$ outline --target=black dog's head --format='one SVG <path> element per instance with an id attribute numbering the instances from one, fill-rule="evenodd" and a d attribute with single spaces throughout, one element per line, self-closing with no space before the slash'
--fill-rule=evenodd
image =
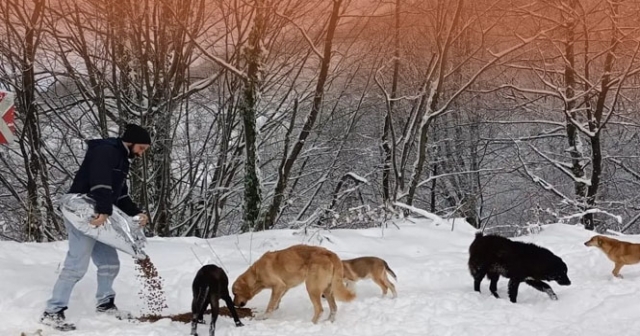
<path id="1" fill-rule="evenodd" d="M 554 255 L 554 258 L 553 258 L 547 273 L 547 281 L 556 281 L 559 285 L 564 286 L 571 285 L 571 282 L 567 274 L 568 270 L 567 266 L 562 259 Z"/>

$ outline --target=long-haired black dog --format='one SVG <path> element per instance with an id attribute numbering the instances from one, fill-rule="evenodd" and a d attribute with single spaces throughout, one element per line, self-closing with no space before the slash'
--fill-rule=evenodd
<path id="1" fill-rule="evenodd" d="M 497 283 L 500 275 L 509 279 L 508 288 L 508 294 L 511 302 L 515 303 L 520 283 L 524 282 L 539 291 L 547 293 L 552 300 L 557 300 L 557 296 L 550 286 L 542 281 L 556 281 L 559 285 L 566 286 L 572 284 L 567 275 L 567 267 L 563 260 L 547 249 L 533 244 L 514 241 L 495 235 L 484 235 L 479 231 L 469 249 L 469 257 L 468 264 L 469 270 L 474 280 L 474 290 L 480 293 L 480 286 L 482 279 L 486 276 L 490 281 L 490 290 L 494 297 L 499 298 L 497 291 Z"/>
<path id="2" fill-rule="evenodd" d="M 215 336 L 215 326 L 219 312 L 219 300 L 222 299 L 231 313 L 237 327 L 244 326 L 240 320 L 228 290 L 229 281 L 225 271 L 213 264 L 209 264 L 200 268 L 195 277 L 192 284 L 193 297 L 192 304 L 192 312 L 191 335 L 197 335 L 197 323 L 204 323 L 203 318 L 204 313 L 209 305 L 211 305 L 211 319 L 209 331 L 209 336 Z"/>

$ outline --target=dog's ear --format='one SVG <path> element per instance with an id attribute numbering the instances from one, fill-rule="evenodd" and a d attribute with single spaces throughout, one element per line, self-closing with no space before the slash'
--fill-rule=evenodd
<path id="1" fill-rule="evenodd" d="M 598 236 L 595 237 L 596 241 L 598 247 L 602 247 L 603 241 L 602 237 Z"/>
<path id="2" fill-rule="evenodd" d="M 258 272 L 257 268 L 252 266 L 250 274 L 251 276 L 250 278 L 253 284 L 261 282 L 260 281 L 260 272 Z"/>

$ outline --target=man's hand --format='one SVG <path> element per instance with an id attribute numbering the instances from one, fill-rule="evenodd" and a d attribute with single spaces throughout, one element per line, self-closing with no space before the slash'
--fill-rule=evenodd
<path id="1" fill-rule="evenodd" d="M 94 219 L 90 221 L 90 224 L 95 227 L 99 227 L 103 225 L 106 221 L 108 219 L 108 215 L 104 214 L 97 214 L 94 218 Z"/>
<path id="2" fill-rule="evenodd" d="M 139 218 L 139 222 L 140 226 L 145 227 L 148 222 L 148 217 L 147 215 L 143 213 L 139 213 L 139 214 L 135 216 L 138 216 Z"/>

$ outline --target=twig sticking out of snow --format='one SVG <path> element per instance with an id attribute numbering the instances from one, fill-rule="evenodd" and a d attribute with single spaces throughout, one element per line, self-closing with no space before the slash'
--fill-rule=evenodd
<path id="1" fill-rule="evenodd" d="M 220 264 L 219 265 L 228 275 L 229 271 L 225 266 L 222 260 L 219 256 L 215 251 L 211 245 L 209 240 L 205 240 L 210 250 L 213 254 Z"/>
<path id="2" fill-rule="evenodd" d="M 190 248 L 193 254 L 196 259 L 200 264 L 202 267 L 203 263 L 197 255 L 192 246 L 191 248 Z"/>
<path id="3" fill-rule="evenodd" d="M 488 223 L 489 223 L 494 210 L 496 209 L 494 208 L 492 208 L 492 209 L 484 224 L 482 225 L 480 233 L 484 233 L 485 229 L 488 225 Z"/>
<path id="4" fill-rule="evenodd" d="M 31 333 L 21 332 L 20 336 L 42 336 L 42 329 L 38 329 L 33 333 Z"/>

